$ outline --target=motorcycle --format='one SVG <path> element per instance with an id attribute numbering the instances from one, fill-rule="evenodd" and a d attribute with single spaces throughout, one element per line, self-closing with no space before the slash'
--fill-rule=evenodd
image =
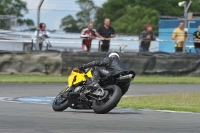
<path id="1" fill-rule="evenodd" d="M 98 114 L 103 114 L 107 113 L 117 106 L 118 103 L 123 95 L 125 94 L 129 87 L 131 80 L 133 80 L 135 76 L 135 72 L 132 71 L 124 72 L 114 76 L 101 78 L 99 84 L 102 87 L 90 85 L 92 81 L 92 74 L 91 69 L 86 70 L 88 71 L 83 72 L 76 68 L 72 70 L 71 74 L 68 78 L 68 86 L 59 93 L 56 97 L 53 102 L 52 107 L 54 111 L 62 111 L 68 108 L 69 107 L 73 109 L 93 109 L 94 112 Z"/>

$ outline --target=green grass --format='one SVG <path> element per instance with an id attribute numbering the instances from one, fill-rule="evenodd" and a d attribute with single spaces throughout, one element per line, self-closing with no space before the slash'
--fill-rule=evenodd
<path id="1" fill-rule="evenodd" d="M 118 107 L 127 108 L 145 109 L 162 110 L 182 111 L 193 112 L 200 112 L 200 93 L 175 93 L 173 94 L 162 94 L 156 95 L 142 96 L 124 97 L 121 100 L 118 105 Z"/>
<path id="2" fill-rule="evenodd" d="M 0 75 L 0 83 L 67 83 L 67 78 L 69 77 L 65 76 L 60 76 L 44 75 Z"/>
<path id="3" fill-rule="evenodd" d="M 134 83 L 143 83 L 158 84 L 200 84 L 200 76 L 161 76 L 155 75 L 152 75 L 148 76 L 136 76 L 133 82 Z"/>
<path id="4" fill-rule="evenodd" d="M 68 77 L 66 76 L 62 76 L 44 75 L 0 75 L 0 83 L 66 83 Z M 153 75 L 149 76 L 136 76 L 134 80 L 133 79 L 132 83 L 142 84 L 144 83 L 155 84 L 200 84 L 200 77 L 184 76 L 177 77 L 171 76 L 164 76 Z"/>

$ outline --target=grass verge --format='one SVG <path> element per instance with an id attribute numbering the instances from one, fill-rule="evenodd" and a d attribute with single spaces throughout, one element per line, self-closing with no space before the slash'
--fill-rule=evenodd
<path id="1" fill-rule="evenodd" d="M 191 112 L 200 112 L 200 93 L 174 93 L 172 94 L 161 94 L 157 95 L 157 94 L 146 96 L 142 96 L 124 97 L 122 98 L 118 105 L 118 107 L 127 108 L 146 109 L 161 110 L 184 111 Z"/>
<path id="2" fill-rule="evenodd" d="M 0 78 L 0 83 L 67 83 L 67 78 L 69 77 L 65 76 L 61 76 L 45 75 L 1 75 Z"/>
<path id="3" fill-rule="evenodd" d="M 144 83 L 148 84 L 146 83 L 155 84 L 200 84 L 200 77 L 198 76 L 194 77 L 196 76 L 164 76 L 154 75 L 150 75 L 148 76 L 136 76 L 133 82 L 134 83 Z"/>
<path id="4" fill-rule="evenodd" d="M 0 83 L 67 83 L 67 76 L 62 76 L 44 75 L 0 75 Z M 155 84 L 200 84 L 200 77 L 182 76 L 178 77 L 170 76 L 164 76 L 153 75 L 149 76 L 136 76 L 134 80 L 133 79 L 132 83 L 142 84 L 144 83 Z"/>

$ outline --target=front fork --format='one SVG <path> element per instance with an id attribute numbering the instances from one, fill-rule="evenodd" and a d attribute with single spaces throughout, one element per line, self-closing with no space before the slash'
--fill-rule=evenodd
<path id="1" fill-rule="evenodd" d="M 68 87 L 68 85 L 65 89 L 64 88 L 62 92 L 63 96 L 64 97 L 68 97 L 70 92 L 74 92 L 75 87 L 74 86 Z"/>

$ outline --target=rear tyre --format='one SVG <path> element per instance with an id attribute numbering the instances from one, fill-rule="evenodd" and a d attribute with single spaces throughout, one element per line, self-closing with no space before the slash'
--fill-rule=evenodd
<path id="1" fill-rule="evenodd" d="M 94 100 L 92 106 L 95 113 L 99 114 L 103 114 L 107 113 L 111 110 L 116 107 L 116 106 L 120 100 L 122 95 L 122 91 L 121 90 L 118 86 L 114 85 L 109 85 L 111 86 L 108 86 L 104 89 L 106 90 L 110 93 L 109 94 L 107 98 L 104 98 L 106 99 L 101 101 L 97 100 Z"/>
<path id="2" fill-rule="evenodd" d="M 68 104 L 68 98 L 66 96 L 68 95 L 65 93 L 69 93 L 65 90 L 67 89 L 65 89 L 59 93 L 56 97 L 53 102 L 52 107 L 54 111 L 62 111 L 68 108 L 69 107 Z"/>

